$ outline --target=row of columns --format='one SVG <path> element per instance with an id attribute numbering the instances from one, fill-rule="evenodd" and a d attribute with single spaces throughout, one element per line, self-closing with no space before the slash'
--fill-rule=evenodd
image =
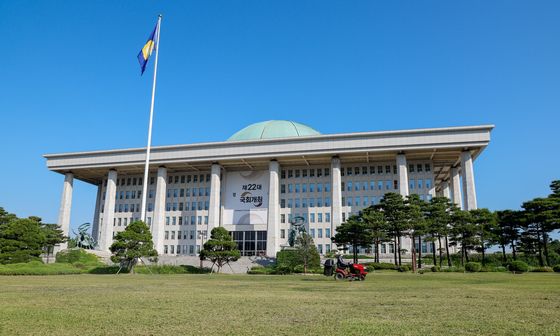
<path id="1" fill-rule="evenodd" d="M 461 153 L 461 167 L 452 167 L 449 182 L 445 181 L 442 185 L 442 193 L 464 209 L 468 210 L 477 208 L 476 199 L 473 166 L 470 150 Z M 103 211 L 100 217 L 100 205 L 103 199 L 102 185 L 98 186 L 92 234 L 98 239 L 98 245 L 101 250 L 108 250 L 112 243 L 115 212 L 117 170 L 109 170 Z M 279 249 L 280 229 L 280 180 L 280 165 L 275 159 L 269 162 L 269 183 L 267 245 L 267 255 L 274 256 Z M 167 178 L 167 169 L 159 166 L 157 173 L 155 201 L 151 227 L 155 248 L 159 254 L 163 253 Z M 333 235 L 342 221 L 341 161 L 336 156 L 331 159 L 331 200 L 331 231 Z M 210 192 L 208 219 L 208 233 L 215 227 L 220 226 L 221 174 L 222 167 L 217 163 L 213 163 L 211 167 Z M 73 182 L 74 175 L 70 172 L 65 175 L 58 222 L 65 235 L 69 235 Z M 399 153 L 396 157 L 398 180 L 398 190 L 401 195 L 409 196 L 408 167 L 405 153 Z M 67 248 L 67 244 L 60 244 L 59 249 Z M 462 181 L 462 196 L 461 193 L 461 179 Z"/>

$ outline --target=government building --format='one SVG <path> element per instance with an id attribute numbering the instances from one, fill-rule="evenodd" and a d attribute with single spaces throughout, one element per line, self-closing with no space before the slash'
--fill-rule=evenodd
<path id="1" fill-rule="evenodd" d="M 464 209 L 477 209 L 474 169 L 474 162 L 489 143 L 492 125 L 334 134 L 322 134 L 310 127 L 293 121 L 275 120 L 253 124 L 235 133 L 227 141 L 152 147 L 147 200 L 147 222 L 151 229 L 155 246 L 160 255 L 197 255 L 213 227 L 222 226 L 231 232 L 243 256 L 266 255 L 272 257 L 287 243 L 290 220 L 301 216 L 320 253 L 324 254 L 337 247 L 330 241 L 337 227 L 350 216 L 371 205 L 377 204 L 386 192 L 397 192 L 403 195 L 417 194 L 426 201 L 437 195 L 446 196 Z M 64 175 L 63 188 L 58 222 L 65 234 L 69 234 L 73 184 L 75 179 L 98 186 L 92 225 L 92 234 L 98 243 L 98 250 L 107 251 L 115 234 L 140 217 L 143 177 L 146 148 L 133 148 L 45 155 L 48 169 Z M 381 257 L 391 258 L 393 251 L 392 242 L 381 245 Z M 430 253 L 432 246 L 423 244 L 421 252 Z M 409 250 L 410 243 L 403 241 L 403 248 Z"/>

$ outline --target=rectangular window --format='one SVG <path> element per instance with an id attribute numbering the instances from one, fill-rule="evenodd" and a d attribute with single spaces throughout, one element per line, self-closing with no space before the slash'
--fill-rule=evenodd
<path id="1" fill-rule="evenodd" d="M 317 177 L 322 177 L 322 169 L 318 168 L 320 169 L 317 169 Z"/>
<path id="2" fill-rule="evenodd" d="M 295 178 L 299 178 L 300 176 L 300 171 L 301 170 L 297 169 L 295 171 Z"/>
<path id="3" fill-rule="evenodd" d="M 391 167 L 390 165 L 386 165 L 385 168 L 385 172 L 386 174 L 390 174 L 391 172 Z"/>
<path id="4" fill-rule="evenodd" d="M 330 197 L 325 197 L 325 205 L 326 207 L 330 207 L 331 205 Z"/>
<path id="5" fill-rule="evenodd" d="M 392 185 L 391 181 L 387 180 L 389 181 L 386 181 L 386 190 L 390 190 Z"/>
<path id="6" fill-rule="evenodd" d="M 368 173 L 368 167 L 363 166 L 362 169 L 362 175 L 367 175 Z"/>
<path id="7" fill-rule="evenodd" d="M 302 172 L 302 177 L 305 177 L 303 178 L 307 177 L 308 173 L 307 169 L 303 169 Z"/>
<path id="8" fill-rule="evenodd" d="M 409 187 L 412 191 L 413 190 L 415 185 L 415 181 L 414 179 L 410 179 L 409 182 Z"/>
<path id="9" fill-rule="evenodd" d="M 300 206 L 300 199 L 296 198 L 295 201 L 295 208 L 299 208 Z"/>
<path id="10" fill-rule="evenodd" d="M 281 192 L 282 194 L 286 193 L 286 186 L 285 184 L 281 184 Z"/>
<path id="11" fill-rule="evenodd" d="M 352 181 L 348 181 L 347 184 L 347 191 L 352 191 Z"/>
<path id="12" fill-rule="evenodd" d="M 314 177 L 315 175 L 315 169 L 310 169 L 309 171 L 309 175 L 310 177 Z"/>
<path id="13" fill-rule="evenodd" d="M 285 223 L 286 221 L 285 214 L 281 214 L 280 216 L 282 217 L 280 219 L 281 223 Z"/>
<path id="14" fill-rule="evenodd" d="M 288 193 L 293 193 L 293 184 L 288 184 Z"/>
<path id="15" fill-rule="evenodd" d="M 381 166 L 377 166 L 377 172 L 378 174 L 382 174 L 383 172 L 383 167 Z"/>
<path id="16" fill-rule="evenodd" d="M 354 191 L 355 189 L 355 191 L 359 191 L 360 189 L 360 182 L 356 182 L 355 185 Z"/>
<path id="17" fill-rule="evenodd" d="M 286 177 L 286 171 L 285 170 L 281 170 L 281 179 L 285 179 Z"/>
<path id="18" fill-rule="evenodd" d="M 292 208 L 293 206 L 293 199 L 288 199 L 288 206 L 287 204 L 288 208 Z"/>
<path id="19" fill-rule="evenodd" d="M 319 254 L 323 254 L 323 246 L 322 244 L 318 244 L 317 247 Z"/>
<path id="20" fill-rule="evenodd" d="M 422 164 L 417 164 L 417 172 L 419 173 L 423 171 L 423 169 Z"/>
<path id="21" fill-rule="evenodd" d="M 315 199 L 313 198 L 309 198 L 309 207 L 315 207 Z"/>
<path id="22" fill-rule="evenodd" d="M 326 228 L 325 231 L 325 237 L 327 238 L 331 238 L 330 228 Z"/>
<path id="23" fill-rule="evenodd" d="M 431 179 L 426 179 L 425 181 L 425 185 L 427 189 L 430 189 L 431 187 Z"/>
<path id="24" fill-rule="evenodd" d="M 300 192 L 300 184 L 295 184 L 295 192 L 298 193 Z"/>
<path id="25" fill-rule="evenodd" d="M 370 175 L 374 175 L 375 173 L 375 166 L 371 166 L 369 167 Z"/>
<path id="26" fill-rule="evenodd" d="M 280 234 L 281 238 L 285 238 L 285 229 L 281 229 L 280 232 Z"/>
<path id="27" fill-rule="evenodd" d="M 361 199 L 358 195 L 356 198 L 355 196 L 355 206 L 359 206 L 361 205 L 360 203 Z"/>
<path id="28" fill-rule="evenodd" d="M 286 201 L 285 199 L 281 199 L 280 201 L 281 205 L 281 208 L 285 208 L 286 206 Z"/>
<path id="29" fill-rule="evenodd" d="M 311 223 L 315 223 L 315 214 L 313 213 L 308 214 L 310 215 L 310 221 Z"/>
<path id="30" fill-rule="evenodd" d="M 318 238 L 322 238 L 323 234 L 323 229 L 321 228 L 319 228 L 317 234 L 318 232 Z"/>
<path id="31" fill-rule="evenodd" d="M 318 223 L 322 223 L 323 221 L 323 215 L 322 213 L 318 213 L 317 216 L 317 221 Z M 319 233 L 320 232 L 323 230 L 319 229 Z M 320 236 L 319 238 L 321 238 Z"/>
<path id="32" fill-rule="evenodd" d="M 326 212 L 325 215 L 325 222 L 330 223 L 330 212 Z M 330 230 L 331 229 L 326 229 L 329 230 L 328 232 L 330 232 Z M 331 237 L 329 236 L 331 235 L 327 236 L 327 237 Z"/>
<path id="33" fill-rule="evenodd" d="M 418 179 L 418 189 L 422 189 L 423 181 L 422 179 Z"/>
<path id="34" fill-rule="evenodd" d="M 360 168 L 359 167 L 355 167 L 354 169 L 354 173 L 355 175 L 359 175 L 360 173 Z"/>
<path id="35" fill-rule="evenodd" d="M 330 190 L 330 183 L 325 183 L 325 192 L 330 192 L 331 188 Z"/>
<path id="36" fill-rule="evenodd" d="M 166 217 L 166 225 L 170 225 L 170 217 Z"/>
<path id="37" fill-rule="evenodd" d="M 302 208 L 306 208 L 307 206 L 307 198 L 302 198 Z"/>
<path id="38" fill-rule="evenodd" d="M 309 186 L 309 192 L 314 192 L 315 188 L 315 184 L 314 183 L 310 183 Z"/>
<path id="39" fill-rule="evenodd" d="M 293 170 L 288 170 L 288 176 L 286 177 L 291 178 L 293 177 Z"/>
<path id="40" fill-rule="evenodd" d="M 325 168 L 324 171 L 324 175 L 326 176 L 330 176 L 330 168 Z"/>
<path id="41" fill-rule="evenodd" d="M 425 170 L 426 172 L 430 172 L 431 170 L 431 165 L 429 164 L 425 164 Z"/>
<path id="42" fill-rule="evenodd" d="M 307 185 L 308 184 L 304 183 L 302 185 L 302 193 L 306 193 L 307 191 Z"/>
<path id="43" fill-rule="evenodd" d="M 409 164 L 409 173 L 413 173 L 414 171 L 414 164 Z"/>

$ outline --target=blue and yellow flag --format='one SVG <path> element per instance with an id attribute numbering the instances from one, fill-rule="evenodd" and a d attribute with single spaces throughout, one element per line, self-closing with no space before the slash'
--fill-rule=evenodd
<path id="1" fill-rule="evenodd" d="M 140 64 L 141 68 L 141 76 L 145 70 L 148 60 L 156 46 L 157 46 L 158 34 L 158 25 L 157 23 L 154 29 L 145 45 L 143 47 L 138 55 L 138 60 Z"/>

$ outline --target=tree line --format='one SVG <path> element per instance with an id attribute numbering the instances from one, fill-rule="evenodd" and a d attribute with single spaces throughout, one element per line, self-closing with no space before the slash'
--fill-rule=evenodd
<path id="1" fill-rule="evenodd" d="M 385 243 L 394 243 L 393 262 L 398 266 L 402 265 L 402 253 L 410 252 L 413 260 L 412 268 L 422 267 L 422 242 L 431 244 L 432 248 L 431 258 L 434 265 L 445 265 L 452 267 L 452 255 L 449 248 L 453 246 L 459 248 L 461 264 L 468 262 L 473 252 L 481 253 L 483 266 L 487 260 L 487 250 L 495 245 L 500 247 L 503 261 L 507 261 L 506 248 L 512 251 L 513 260 L 517 260 L 519 253 L 536 258 L 540 266 L 551 266 L 560 262 L 560 257 L 549 248 L 551 242 L 550 235 L 553 231 L 560 229 L 560 180 L 555 180 L 550 186 L 552 192 L 549 196 L 537 198 L 523 203 L 521 210 L 491 211 L 487 209 L 462 210 L 447 197 L 434 197 L 429 201 L 425 201 L 415 194 L 404 197 L 397 193 L 386 193 L 379 203 L 364 209 L 359 214 L 350 216 L 338 229 L 333 241 L 339 245 L 351 245 L 353 249 L 353 258 L 356 263 L 358 256 L 357 247 L 373 248 L 375 262 L 380 262 L 380 244 Z M 403 239 L 411 239 L 411 252 L 401 248 Z M 421 248 L 416 251 L 416 243 Z"/>

